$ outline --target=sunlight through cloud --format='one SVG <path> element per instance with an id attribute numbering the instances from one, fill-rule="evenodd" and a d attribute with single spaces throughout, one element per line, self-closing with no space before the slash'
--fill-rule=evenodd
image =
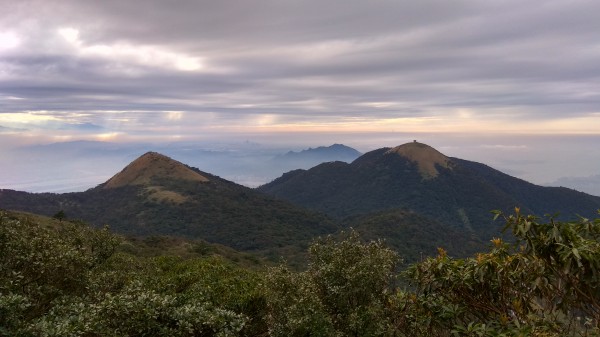
<path id="1" fill-rule="evenodd" d="M 86 45 L 81 39 L 79 30 L 72 28 L 60 28 L 57 33 L 76 50 L 80 55 L 101 57 L 115 61 L 132 61 L 141 65 L 148 66 L 169 68 L 181 71 L 194 71 L 201 70 L 203 66 L 200 58 L 174 52 L 157 46 L 139 45 L 134 45 L 126 43 Z"/>
<path id="2" fill-rule="evenodd" d="M 13 49 L 20 45 L 20 40 L 15 33 L 11 32 L 0 32 L 0 51 Z"/>
<path id="3" fill-rule="evenodd" d="M 180 120 L 182 119 L 184 113 L 181 111 L 166 111 L 167 115 L 166 118 L 171 121 Z"/>

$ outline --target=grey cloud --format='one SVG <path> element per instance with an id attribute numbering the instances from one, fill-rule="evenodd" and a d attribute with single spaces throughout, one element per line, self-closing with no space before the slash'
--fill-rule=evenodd
<path id="1" fill-rule="evenodd" d="M 484 116 L 496 108 L 519 108 L 519 117 L 546 119 L 579 116 L 600 110 L 600 95 L 589 88 L 600 88 L 600 40 L 597 36 L 600 23 L 595 17 L 600 10 L 600 3 L 585 1 L 547 1 L 542 3 L 461 1 L 286 1 L 265 0 L 245 1 L 179 1 L 172 3 L 161 1 L 2 1 L 0 5 L 9 10 L 0 15 L 0 25 L 32 36 L 24 48 L 0 56 L 0 96 L 23 97 L 0 105 L 0 113 L 36 110 L 82 112 L 88 115 L 81 122 L 106 126 L 101 119 L 115 110 L 130 111 L 137 128 L 161 119 L 160 112 L 174 110 L 202 116 L 209 112 L 221 115 L 214 118 L 226 121 L 254 114 L 273 114 L 294 122 L 311 118 L 354 117 L 425 116 L 433 110 L 443 116 L 445 109 L 467 107 Z M 88 45 L 112 45 L 117 43 L 162 47 L 187 55 L 204 58 L 209 71 L 183 72 L 96 56 L 77 55 L 56 37 L 56 29 L 65 27 L 79 28 L 81 41 Z M 401 102 L 403 107 L 373 109 L 361 104 L 367 102 Z M 320 108 L 311 107 L 316 100 Z"/>
<path id="2" fill-rule="evenodd" d="M 7 127 L 0 125 L 0 133 L 13 133 L 27 131 L 27 129 L 19 128 Z"/>

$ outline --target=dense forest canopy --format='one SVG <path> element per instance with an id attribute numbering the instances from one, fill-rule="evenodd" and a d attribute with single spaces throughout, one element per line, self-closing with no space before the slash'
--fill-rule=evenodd
<path id="1" fill-rule="evenodd" d="M 465 259 L 450 258 L 442 248 L 437 256 L 400 269 L 401 257 L 381 241 L 363 241 L 355 231 L 347 232 L 341 239 L 328 236 L 315 241 L 309 248 L 309 265 L 301 272 L 285 266 L 248 269 L 216 255 L 184 258 L 171 255 L 145 256 L 123 250 L 124 239 L 106 229 L 94 229 L 82 223 L 55 218 L 46 222 L 20 214 L 1 211 L 0 219 L 0 336 L 373 336 L 596 336 L 600 334 L 600 292 L 598 288 L 600 265 L 600 219 L 565 222 L 522 215 L 518 209 L 511 215 L 498 214 L 518 241 L 513 245 L 493 238 L 488 251 Z"/>

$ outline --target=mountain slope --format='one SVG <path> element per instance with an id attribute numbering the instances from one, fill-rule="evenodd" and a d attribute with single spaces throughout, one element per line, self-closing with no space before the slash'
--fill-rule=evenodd
<path id="1" fill-rule="evenodd" d="M 159 177 L 177 180 L 186 180 L 192 182 L 209 182 L 207 178 L 182 164 L 156 152 L 148 152 L 135 160 L 124 168 L 121 172 L 117 174 L 103 184 L 103 188 L 115 188 L 130 185 L 146 185 L 156 178 Z"/>
<path id="2" fill-rule="evenodd" d="M 347 224 L 359 232 L 364 239 L 371 240 L 384 239 L 387 246 L 397 251 L 400 255 L 405 265 L 418 262 L 428 256 L 434 256 L 438 253 L 437 248 L 443 248 L 450 256 L 459 257 L 466 257 L 485 250 L 488 244 L 467 231 L 457 228 L 453 228 L 441 223 L 408 210 L 395 209 L 386 211 L 381 211 L 365 215 L 357 216 L 347 219 Z"/>
<path id="3" fill-rule="evenodd" d="M 62 209 L 69 218 L 77 218 L 98 226 L 109 224 L 115 231 L 130 235 L 172 235 L 204 240 L 229 246 L 237 250 L 250 251 L 260 251 L 275 258 L 285 251 L 302 251 L 313 237 L 334 232 L 338 229 L 337 225 L 325 216 L 293 205 L 188 166 L 156 153 L 147 153 L 134 161 L 122 171 L 104 183 L 92 189 L 78 193 L 57 194 L 45 193 L 37 194 L 0 189 L 0 208 L 20 210 L 51 216 Z"/>
<path id="4" fill-rule="evenodd" d="M 212 244 L 202 240 L 190 240 L 178 237 L 168 236 L 152 236 L 143 238 L 131 237 L 122 238 L 121 243 L 116 250 L 140 257 L 171 256 L 177 256 L 185 259 L 212 256 L 219 256 L 236 264 L 252 268 L 263 266 L 264 261 L 253 254 L 240 252 L 236 251 L 232 248 L 217 244 Z M 4 217 L 4 220 L 15 220 L 31 224 L 36 227 L 41 227 L 61 231 L 68 230 L 69 227 L 74 227 L 86 231 L 90 226 L 78 220 L 59 219 L 31 213 L 15 211 L 0 211 L 0 218 Z"/>
<path id="5" fill-rule="evenodd" d="M 567 217 L 577 214 L 590 215 L 600 207 L 600 198 L 567 189 L 556 189 L 537 186 L 507 175 L 481 164 L 444 156 L 436 150 L 424 144 L 413 142 L 394 148 L 383 148 L 366 153 L 350 164 L 340 163 L 325 163 L 309 170 L 297 171 L 283 176 L 266 185 L 260 186 L 259 190 L 309 208 L 324 212 L 338 218 L 371 213 L 377 211 L 406 208 L 451 226 L 474 233 L 479 237 L 486 239 L 499 234 L 500 225 L 492 221 L 490 211 L 496 209 L 510 211 L 518 205 L 525 212 L 540 215 L 550 212 L 559 212 Z"/>

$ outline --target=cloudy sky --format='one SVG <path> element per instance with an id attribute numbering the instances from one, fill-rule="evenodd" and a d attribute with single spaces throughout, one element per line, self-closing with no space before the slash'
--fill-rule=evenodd
<path id="1" fill-rule="evenodd" d="M 523 135 L 600 136 L 600 2 L 591 0 L 527 1 L 507 0 L 489 1 L 319 0 L 127 0 L 0 0 L 0 137 L 4 145 L 77 140 L 129 141 L 200 140 L 239 135 L 270 135 L 274 139 L 297 135 L 311 139 L 319 135 L 384 133 L 470 135 L 475 138 L 492 134 L 516 137 Z"/>

